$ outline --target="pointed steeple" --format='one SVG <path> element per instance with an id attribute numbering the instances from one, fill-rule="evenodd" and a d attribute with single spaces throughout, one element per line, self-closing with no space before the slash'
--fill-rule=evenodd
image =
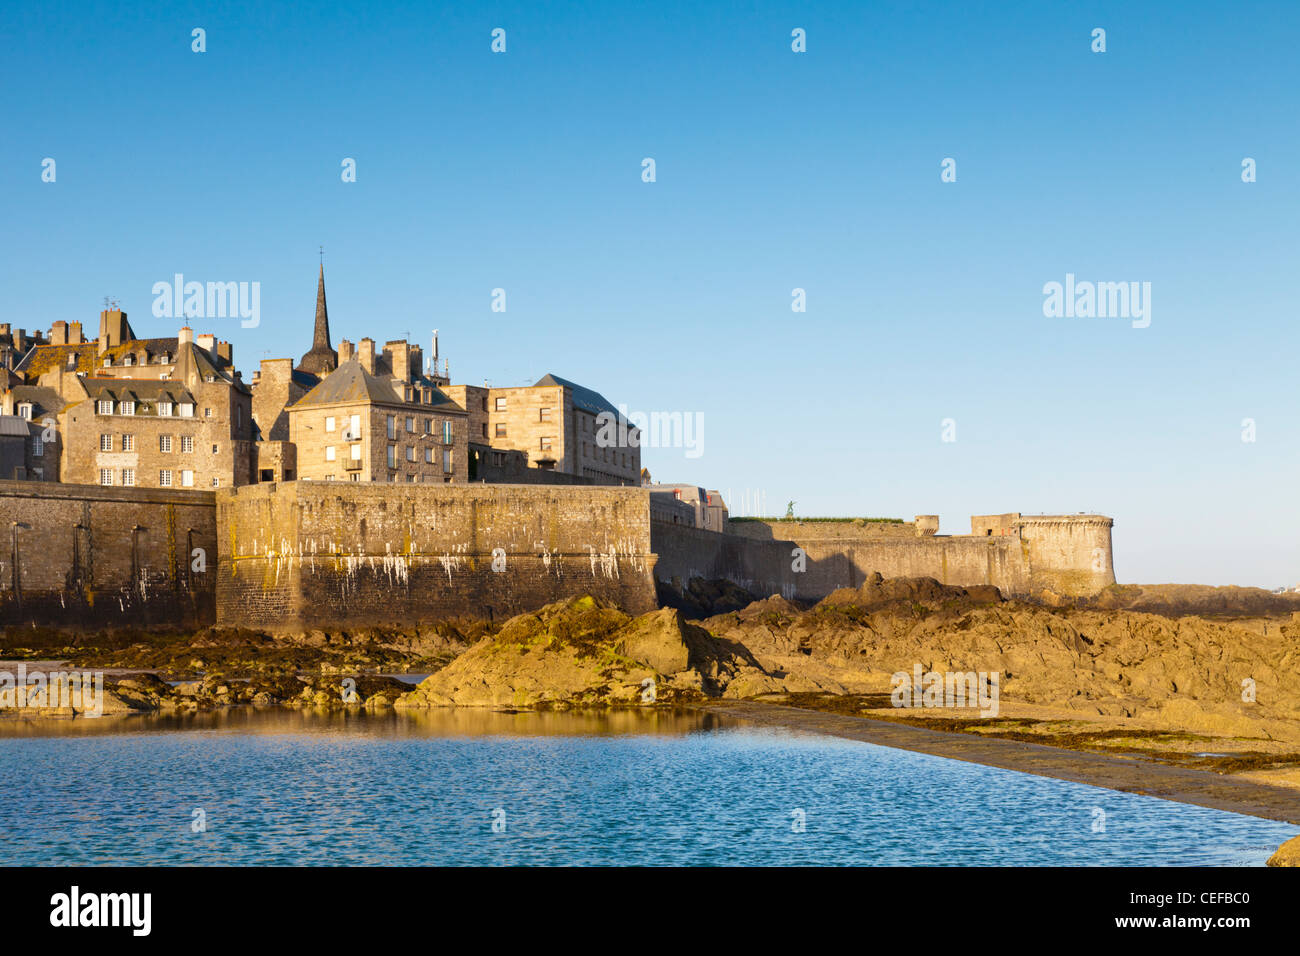
<path id="1" fill-rule="evenodd" d="M 331 348 L 323 270 L 323 262 L 320 267 L 316 305 L 315 323 L 313 341 L 313 348 L 323 345 L 327 349 Z"/>
<path id="2" fill-rule="evenodd" d="M 334 370 L 338 365 L 337 354 L 331 346 L 322 262 L 320 267 L 312 348 L 303 356 L 299 366 L 301 370 L 320 376 Z"/>

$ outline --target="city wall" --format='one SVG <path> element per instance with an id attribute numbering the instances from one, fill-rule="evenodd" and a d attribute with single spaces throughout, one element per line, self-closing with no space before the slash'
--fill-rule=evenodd
<path id="1" fill-rule="evenodd" d="M 214 620 L 215 569 L 217 554 L 213 493 L 57 484 L 23 481 L 0 482 L 0 624 L 75 624 L 81 627 L 184 627 L 210 623 Z"/>
<path id="2" fill-rule="evenodd" d="M 185 628 L 216 624 L 281 632 L 390 624 L 463 616 L 497 619 L 577 594 L 596 594 L 635 614 L 655 607 L 655 579 L 683 589 L 692 577 L 730 580 L 756 594 L 817 601 L 839 587 L 858 587 L 876 571 L 887 577 L 928 576 L 955 585 L 995 584 L 1008 596 L 1095 594 L 1115 581 L 1111 557 L 1111 519 L 1095 515 L 975 517 L 971 535 L 937 536 L 937 519 L 926 515 L 913 522 L 732 522 L 727 534 L 651 519 L 648 490 L 642 488 L 516 485 L 402 485 L 332 482 L 263 483 L 207 493 L 0 480 L 0 625 L 48 624 L 87 629 L 100 627 Z"/>
<path id="3" fill-rule="evenodd" d="M 781 594 L 791 599 L 818 600 L 839 587 L 857 588 L 876 571 L 887 578 L 927 576 L 957 586 L 994 584 L 1007 596 L 1026 597 L 1048 591 L 1063 596 L 1091 596 L 1114 582 L 1111 542 L 1112 519 L 1095 515 L 1023 516 L 1015 513 L 972 518 L 972 535 L 940 536 L 935 516 L 919 516 L 915 522 L 752 520 L 730 522 L 727 535 L 653 521 L 653 550 L 659 555 L 656 577 L 679 588 L 691 577 L 727 579 L 758 595 Z"/>
<path id="4" fill-rule="evenodd" d="M 223 551 L 217 586 L 217 624 L 280 631 L 403 623 L 462 615 L 498 619 L 573 595 L 590 594 L 614 601 L 632 614 L 655 608 L 647 491 L 637 488 L 597 488 L 500 485 L 383 485 L 335 482 L 296 482 L 245 486 L 217 492 L 217 524 Z"/>

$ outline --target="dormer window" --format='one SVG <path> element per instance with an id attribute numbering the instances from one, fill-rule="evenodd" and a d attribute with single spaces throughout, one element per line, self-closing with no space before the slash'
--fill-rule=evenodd
<path id="1" fill-rule="evenodd" d="M 124 366 L 130 366 L 134 365 L 134 356 L 127 354 L 129 355 L 124 356 L 123 363 Z"/>
<path id="2" fill-rule="evenodd" d="M 33 407 L 31 403 L 20 403 L 17 407 L 18 415 L 25 420 L 30 421 L 32 417 L 32 411 Z"/>
<path id="3" fill-rule="evenodd" d="M 77 353 L 73 352 L 68 355 L 67 365 L 70 370 L 76 368 L 78 361 Z"/>
<path id="4" fill-rule="evenodd" d="M 207 374 L 209 375 L 205 375 L 204 381 L 208 383 L 212 383 L 216 381 L 215 376 L 211 374 Z"/>
<path id="5" fill-rule="evenodd" d="M 159 416 L 170 417 L 173 413 L 173 403 L 169 402 L 159 402 L 157 405 L 157 412 Z"/>
<path id="6" fill-rule="evenodd" d="M 104 367 L 111 367 L 113 363 L 111 356 L 105 356 L 103 364 Z"/>
<path id="7" fill-rule="evenodd" d="M 111 415 L 113 412 L 113 401 L 110 399 L 106 399 L 97 401 L 97 413 L 101 415 Z"/>
<path id="8" fill-rule="evenodd" d="M 125 400 L 120 403 L 120 414 L 125 415 L 135 415 L 135 401 L 127 401 Z"/>
<path id="9" fill-rule="evenodd" d="M 193 403 L 182 402 L 179 406 L 179 411 L 180 417 L 184 417 L 189 418 L 194 416 L 194 411 L 195 407 Z"/>

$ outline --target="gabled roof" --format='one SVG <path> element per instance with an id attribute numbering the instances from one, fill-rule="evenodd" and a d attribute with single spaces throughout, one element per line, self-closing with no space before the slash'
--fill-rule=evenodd
<path id="1" fill-rule="evenodd" d="M 174 380 L 185 384 L 205 382 L 210 377 L 215 381 L 227 384 L 239 391 L 250 392 L 249 388 L 242 381 L 236 380 L 230 372 L 218 364 L 208 352 L 193 342 L 188 342 L 178 346 L 172 376 Z"/>
<path id="2" fill-rule="evenodd" d="M 372 375 L 365 371 L 358 359 L 354 358 L 342 364 L 324 377 L 319 384 L 291 406 L 296 409 L 304 406 L 367 403 L 413 407 L 446 412 L 463 412 L 464 410 L 439 389 L 425 382 L 415 383 L 432 390 L 433 403 L 407 402 L 396 392 L 388 379 Z"/>

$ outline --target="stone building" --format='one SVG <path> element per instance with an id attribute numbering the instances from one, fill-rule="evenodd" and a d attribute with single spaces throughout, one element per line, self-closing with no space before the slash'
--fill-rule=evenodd
<path id="1" fill-rule="evenodd" d="M 3 390 L 0 394 L 0 416 L 14 419 L 6 425 L 5 434 L 9 444 L 0 471 L 0 478 L 56 482 L 60 480 L 61 441 L 58 420 L 65 403 L 56 390 L 48 387 L 21 384 L 9 370 L 3 369 L 0 373 Z M 20 454 L 11 439 L 21 434 L 23 440 Z"/>
<path id="2" fill-rule="evenodd" d="M 610 485 L 638 485 L 641 469 L 639 433 L 603 395 L 549 373 L 532 386 L 504 387 L 448 386 L 443 390 L 467 411 L 471 440 L 487 449 L 490 462 L 493 452 L 513 451 L 526 455 L 528 466 Z M 621 422 L 623 428 L 600 429 L 603 421 Z M 613 442 L 604 441 L 612 434 Z"/>
<path id="3" fill-rule="evenodd" d="M 142 353 L 132 350 L 117 356 L 118 361 L 76 380 L 83 393 L 80 401 L 66 394 L 60 429 L 63 435 L 62 480 L 75 483 L 166 488 L 211 488 L 247 484 L 252 478 L 252 435 L 251 392 L 230 365 L 229 345 L 217 352 L 212 335 L 195 337 L 187 326 L 180 331 L 173 354 L 160 352 L 154 363 L 124 362 Z M 108 353 L 115 353 L 120 346 L 110 346 Z"/>
<path id="4" fill-rule="evenodd" d="M 427 483 L 467 482 L 468 477 L 467 418 L 465 410 L 446 395 L 422 370 L 422 350 L 404 340 L 389 341 L 377 356 L 373 339 L 363 338 L 355 348 L 345 339 L 340 344 L 337 368 L 327 373 L 318 385 L 288 408 L 289 440 L 296 452 L 296 474 L 299 479 Z"/>

